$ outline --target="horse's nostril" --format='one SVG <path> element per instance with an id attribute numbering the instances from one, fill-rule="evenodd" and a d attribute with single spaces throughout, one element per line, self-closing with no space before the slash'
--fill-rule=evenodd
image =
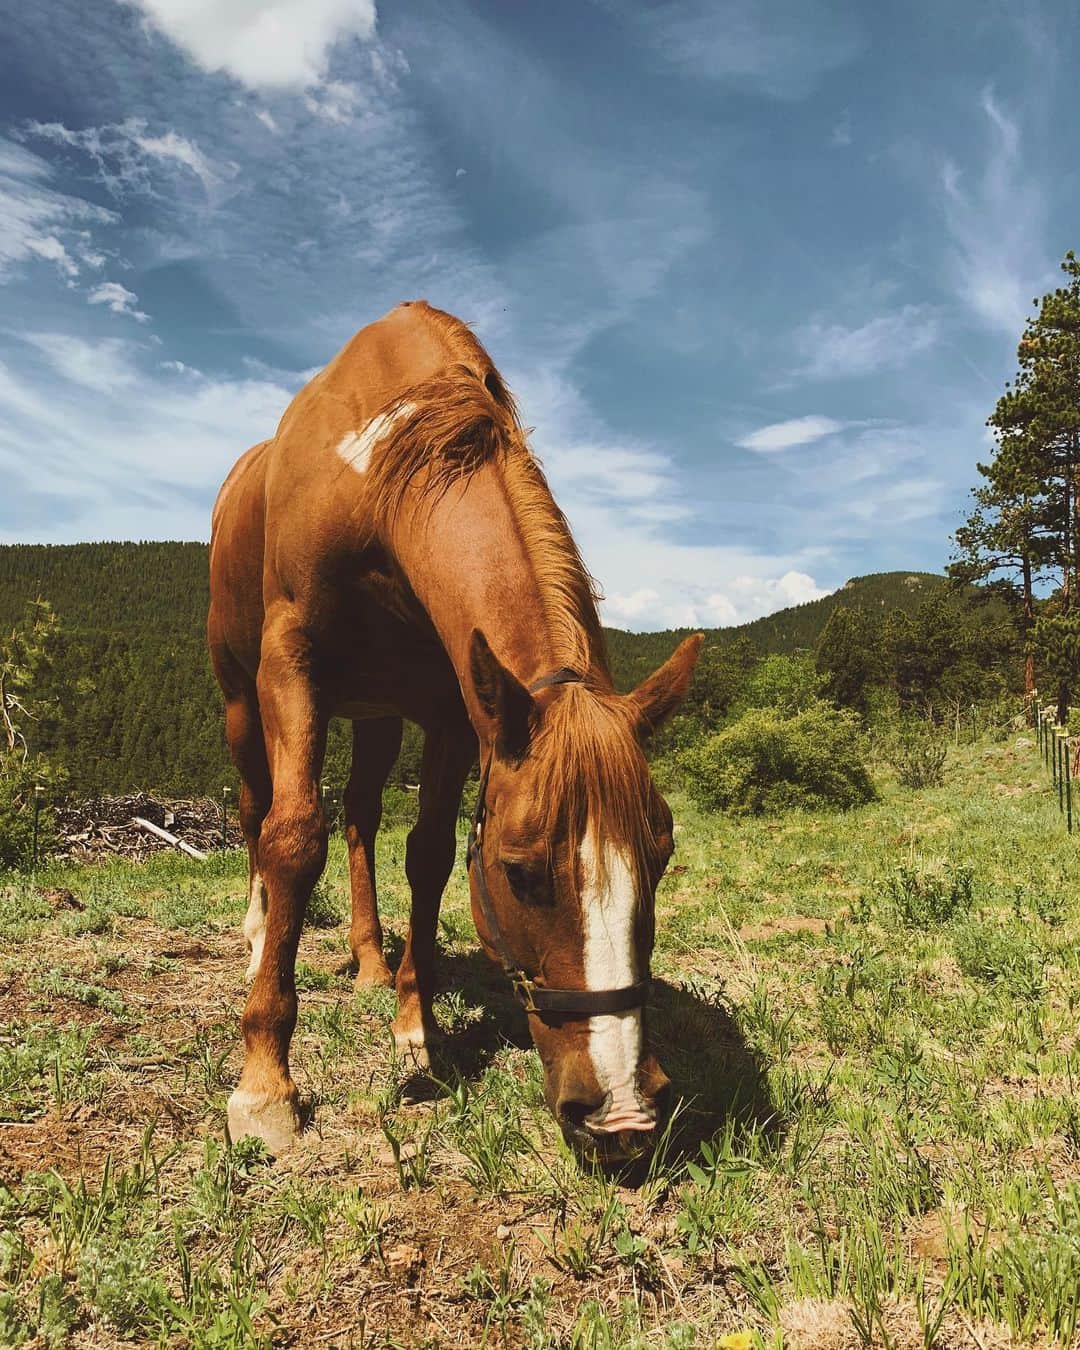
<path id="1" fill-rule="evenodd" d="M 596 1110 L 596 1106 L 576 1100 L 567 1100 L 559 1103 L 558 1114 L 561 1121 L 574 1127 L 580 1129 L 586 1128 L 585 1124 L 586 1118 Z"/>

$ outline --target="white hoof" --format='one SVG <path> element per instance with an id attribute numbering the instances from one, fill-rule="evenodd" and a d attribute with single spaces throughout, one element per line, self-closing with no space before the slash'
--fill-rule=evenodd
<path id="1" fill-rule="evenodd" d="M 295 1100 L 263 1097 L 237 1088 L 230 1097 L 227 1110 L 229 1140 L 233 1143 L 248 1137 L 262 1139 L 271 1155 L 277 1156 L 284 1152 L 294 1143 L 300 1132 L 300 1117 Z"/>
<path id="2" fill-rule="evenodd" d="M 423 1029 L 418 1028 L 405 1031 L 394 1029 L 394 1037 L 397 1056 L 407 1067 L 416 1072 L 428 1072 L 432 1067 Z"/>

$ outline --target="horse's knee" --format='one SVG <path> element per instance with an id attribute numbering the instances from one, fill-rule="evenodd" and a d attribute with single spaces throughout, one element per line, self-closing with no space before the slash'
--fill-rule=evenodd
<path id="1" fill-rule="evenodd" d="M 440 889 L 444 886 L 452 871 L 456 852 L 456 838 L 454 822 L 447 824 L 443 822 L 428 823 L 419 821 L 407 835 L 405 868 L 408 881 L 413 888 L 434 886 Z"/>
<path id="2" fill-rule="evenodd" d="M 275 804 L 263 823 L 259 839 L 259 867 L 272 892 L 275 886 L 292 891 L 311 889 L 319 877 L 326 862 L 328 833 L 322 811 L 316 804 Z"/>

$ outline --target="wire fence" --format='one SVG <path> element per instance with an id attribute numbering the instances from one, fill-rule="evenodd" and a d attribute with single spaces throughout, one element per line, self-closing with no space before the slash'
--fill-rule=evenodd
<path id="1" fill-rule="evenodd" d="M 1059 812 L 1065 816 L 1068 833 L 1073 833 L 1073 781 L 1080 769 L 1080 736 L 1069 734 L 1069 726 L 1058 721 L 1058 709 L 1056 704 L 1040 704 L 1036 690 L 1030 697 L 1030 712 L 1036 732 L 1036 742 L 1057 793 Z"/>

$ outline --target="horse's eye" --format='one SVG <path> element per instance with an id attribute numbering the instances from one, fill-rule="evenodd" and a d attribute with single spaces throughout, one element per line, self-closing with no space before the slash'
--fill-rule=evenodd
<path id="1" fill-rule="evenodd" d="M 539 868 L 520 861 L 504 861 L 503 866 L 507 880 L 516 898 L 522 903 L 532 905 L 545 905 L 550 903 L 551 894 L 546 869 Z"/>

